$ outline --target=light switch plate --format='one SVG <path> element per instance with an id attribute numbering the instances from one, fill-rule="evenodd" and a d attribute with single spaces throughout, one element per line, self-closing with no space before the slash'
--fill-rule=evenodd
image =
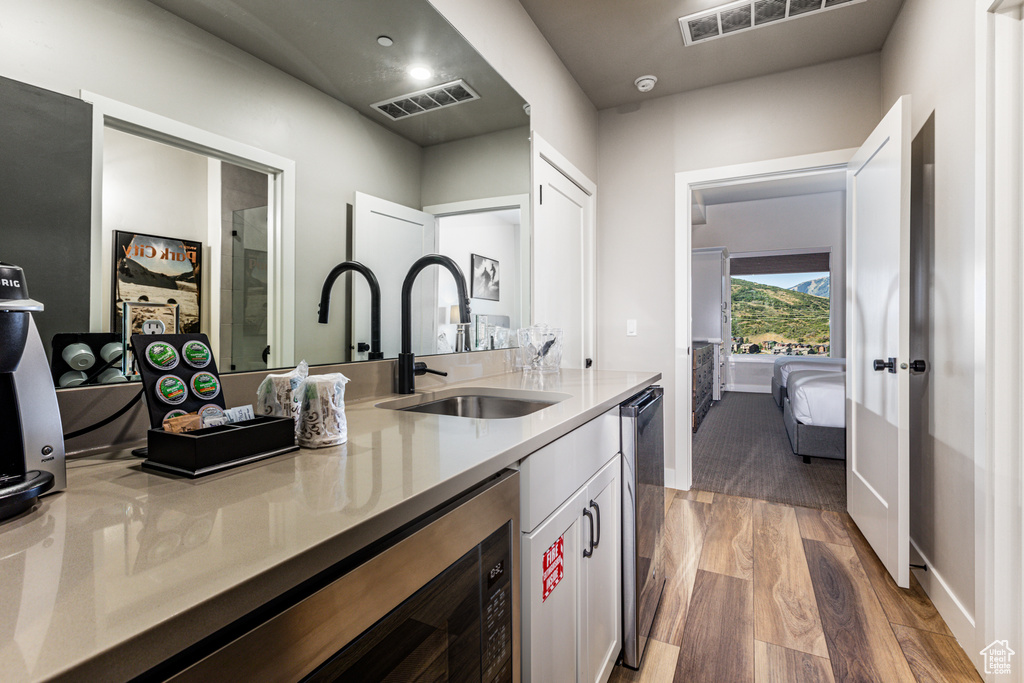
<path id="1" fill-rule="evenodd" d="M 627 319 L 626 324 L 626 336 L 637 336 L 637 319 Z"/>

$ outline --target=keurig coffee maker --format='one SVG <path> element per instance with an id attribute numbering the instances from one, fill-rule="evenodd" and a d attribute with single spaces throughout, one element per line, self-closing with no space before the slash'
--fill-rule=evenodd
<path id="1" fill-rule="evenodd" d="M 41 494 L 63 490 L 66 485 L 65 455 L 61 421 L 54 387 L 43 345 L 31 313 L 44 310 L 42 304 L 30 299 L 21 268 L 0 262 L 0 522 L 31 508 Z"/>

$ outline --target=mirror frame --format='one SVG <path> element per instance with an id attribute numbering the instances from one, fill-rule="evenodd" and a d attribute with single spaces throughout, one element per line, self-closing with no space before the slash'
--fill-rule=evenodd
<path id="1" fill-rule="evenodd" d="M 292 303 L 295 299 L 295 161 L 169 118 L 94 93 L 82 90 L 79 98 L 93 105 L 92 133 L 93 149 L 90 278 L 90 329 L 103 329 L 110 318 L 109 297 L 103 296 L 103 287 L 108 278 L 109 268 L 104 269 L 104 260 L 110 258 L 112 243 L 110 232 L 103 229 L 103 183 L 104 131 L 107 127 L 205 156 L 214 161 L 224 161 L 267 174 L 271 188 L 268 215 L 273 216 L 274 230 L 268 232 L 268 343 L 271 349 L 267 367 L 281 367 L 294 364 L 295 312 Z M 211 292 L 220 290 L 221 268 L 221 218 L 219 211 L 208 217 L 208 280 Z M 210 295 L 210 321 L 208 335 L 214 348 L 220 349 L 220 299 Z"/>

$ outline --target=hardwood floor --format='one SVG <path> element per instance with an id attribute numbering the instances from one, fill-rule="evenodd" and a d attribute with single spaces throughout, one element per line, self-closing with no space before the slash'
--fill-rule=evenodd
<path id="1" fill-rule="evenodd" d="M 754 501 L 754 605 L 755 637 L 759 640 L 820 657 L 828 657 L 828 651 L 799 532 L 795 510 L 788 506 Z"/>
<path id="2" fill-rule="evenodd" d="M 897 587 L 848 515 L 705 492 L 667 492 L 665 542 L 667 584 L 641 671 L 635 672 L 616 666 L 610 681 L 651 683 L 750 682 L 763 683 L 873 681 L 982 681 L 976 670 L 914 577 L 908 591 Z"/>
<path id="3" fill-rule="evenodd" d="M 699 564 L 699 569 L 719 573 L 741 579 L 752 580 L 752 500 L 716 493 L 709 507 L 710 517 Z"/>

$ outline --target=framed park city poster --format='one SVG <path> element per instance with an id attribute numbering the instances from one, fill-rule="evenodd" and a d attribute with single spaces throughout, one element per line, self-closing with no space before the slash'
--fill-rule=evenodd
<path id="1" fill-rule="evenodd" d="M 111 331 L 120 333 L 124 330 L 123 317 L 126 303 L 176 304 L 178 333 L 200 333 L 202 290 L 202 242 L 130 232 L 115 231 L 113 235 L 113 271 L 111 319 Z"/>

